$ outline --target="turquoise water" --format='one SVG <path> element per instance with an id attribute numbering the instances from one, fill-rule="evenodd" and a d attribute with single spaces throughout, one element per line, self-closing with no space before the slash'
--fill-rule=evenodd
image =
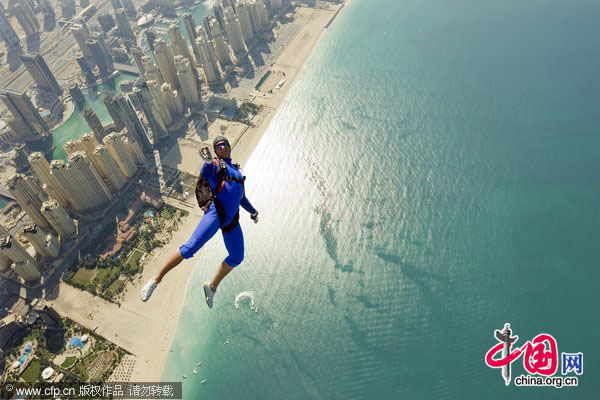
<path id="1" fill-rule="evenodd" d="M 219 234 L 194 258 L 195 272 L 189 286 L 163 380 L 183 380 L 184 398 L 305 399 L 463 399 L 590 399 L 598 392 L 598 356 L 600 256 L 600 156 L 600 98 L 598 29 L 600 3 L 591 1 L 481 1 L 353 0 L 340 14 L 322 38 L 246 167 L 248 197 L 260 212 L 260 224 L 251 224 L 245 212 L 241 216 L 246 242 L 246 261 L 221 284 L 212 310 L 207 309 L 199 285 L 212 277 L 226 251 Z M 525 372 L 521 358 L 512 365 L 513 383 L 506 388 L 500 371 L 485 366 L 485 353 L 497 343 L 492 334 L 509 322 L 520 346 L 542 332 L 555 336 L 559 352 L 584 353 L 584 372 L 577 388 L 514 387 L 514 379 Z M 233 298 L 245 289 L 255 291 L 257 313 L 244 300 L 237 310 Z"/>
<path id="2" fill-rule="evenodd" d="M 83 115 L 83 111 L 78 111 L 76 108 L 71 117 L 61 126 L 52 130 L 52 144 L 56 147 L 52 153 L 52 159 L 59 159 L 66 160 L 67 156 L 63 146 L 67 141 L 78 139 L 86 133 L 92 132 Z M 135 80 L 138 76 L 125 73 L 122 73 L 111 81 L 103 84 L 91 89 L 84 90 L 86 100 L 82 110 L 90 106 L 93 109 L 102 123 L 107 124 L 113 121 L 103 101 L 107 91 L 116 94 L 120 93 L 119 82 L 126 80 Z"/>

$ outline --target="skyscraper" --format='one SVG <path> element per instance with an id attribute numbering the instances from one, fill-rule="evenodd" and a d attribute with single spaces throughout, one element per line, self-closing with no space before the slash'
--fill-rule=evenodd
<path id="1" fill-rule="evenodd" d="M 25 67 L 32 77 L 38 87 L 55 94 L 60 97 L 63 91 L 44 59 L 40 54 L 22 53 L 20 57 Z"/>
<path id="2" fill-rule="evenodd" d="M 170 47 L 162 40 L 159 39 L 155 41 L 154 46 L 155 50 L 154 51 L 155 58 L 162 76 L 166 82 L 170 84 L 174 88 L 178 89 L 179 84 L 177 80 L 176 71 L 174 63 L 174 56 Z"/>
<path id="3" fill-rule="evenodd" d="M 137 142 L 132 138 L 128 137 L 125 131 L 123 131 L 118 134 L 125 144 L 126 149 L 133 159 L 137 165 L 142 165 L 146 160 L 146 158 L 141 147 L 138 142 Z"/>
<path id="4" fill-rule="evenodd" d="M 236 55 L 246 53 L 246 44 L 243 37 L 242 30 L 239 20 L 230 8 L 224 10 L 225 30 L 226 30 L 230 46 Z"/>
<path id="5" fill-rule="evenodd" d="M 34 223 L 44 227 L 49 227 L 49 224 L 40 211 L 40 209 L 43 199 L 44 193 L 40 185 L 34 178 L 19 174 L 13 174 L 8 180 L 6 186 L 21 208 L 24 210 Z"/>
<path id="6" fill-rule="evenodd" d="M 238 4 L 238 15 L 243 36 L 246 43 L 250 43 L 254 37 L 254 32 L 251 14 L 251 8 L 253 7 L 245 2 Z"/>
<path id="7" fill-rule="evenodd" d="M 70 170 L 73 183 L 82 193 L 84 198 L 88 201 L 89 207 L 96 207 L 112 199 L 112 196 L 98 173 L 85 153 L 81 151 L 73 154 L 68 157 L 69 163 L 67 169 Z"/>
<path id="8" fill-rule="evenodd" d="M 120 190 L 126 183 L 126 178 L 105 145 L 98 145 L 93 153 L 99 164 L 99 171 L 101 175 L 105 175 L 109 178 L 111 187 L 115 191 Z"/>
<path id="9" fill-rule="evenodd" d="M 13 12 L 26 35 L 29 37 L 33 36 L 39 33 L 39 23 L 36 18 L 31 7 L 25 2 L 15 4 L 13 8 Z"/>
<path id="10" fill-rule="evenodd" d="M 108 33 L 115 25 L 115 22 L 111 14 L 104 12 L 106 13 L 100 13 L 97 18 L 99 24 L 101 28 L 104 33 Z"/>
<path id="11" fill-rule="evenodd" d="M 145 72 L 144 66 L 143 65 L 142 58 L 144 55 L 143 49 L 140 49 L 142 48 L 136 46 L 132 46 L 129 50 L 130 53 L 139 71 L 141 76 L 144 76 Z"/>
<path id="12" fill-rule="evenodd" d="M 120 169 L 127 178 L 131 178 L 137 170 L 137 167 L 132 157 L 127 150 L 122 138 L 117 133 L 113 132 L 104 138 L 104 143 L 112 157 L 116 162 Z"/>
<path id="13" fill-rule="evenodd" d="M 70 218 L 65 209 L 54 199 L 51 199 L 42 203 L 41 211 L 52 227 L 61 237 L 66 238 L 75 235 L 77 228 L 72 218 Z"/>
<path id="14" fill-rule="evenodd" d="M 4 14 L 4 12 L 0 12 L 0 37 L 6 44 L 8 49 L 13 51 L 20 50 L 21 46 L 19 38 L 9 21 Z"/>
<path id="15" fill-rule="evenodd" d="M 144 152 L 148 153 L 152 152 L 152 145 L 150 142 L 148 132 L 147 132 L 130 100 L 128 96 L 120 94 L 111 99 L 110 104 L 113 111 L 119 115 L 122 120 L 127 133 L 128 137 L 140 144 Z"/>
<path id="16" fill-rule="evenodd" d="M 76 210 L 81 211 L 98 206 L 112 198 L 112 196 L 98 173 L 93 166 L 91 162 L 84 152 L 79 151 L 72 154 L 68 157 L 68 164 L 61 160 L 53 160 L 50 165 L 51 169 L 51 174 L 55 175 L 57 179 L 62 184 L 69 196 L 70 201 Z"/>
<path id="17" fill-rule="evenodd" d="M 192 107 L 198 106 L 200 103 L 200 96 L 193 73 L 192 73 L 189 60 L 188 60 L 181 56 L 177 56 L 175 59 L 178 79 L 182 88 L 183 97 L 187 106 Z"/>
<path id="18" fill-rule="evenodd" d="M 103 101 L 114 123 L 116 131 L 120 131 L 126 125 L 121 115 L 120 111 L 118 107 L 115 103 L 113 94 L 109 93 L 104 96 Z"/>
<path id="19" fill-rule="evenodd" d="M 87 83 L 91 83 L 95 82 L 96 79 L 92 70 L 88 62 L 84 56 L 82 52 L 80 52 L 76 54 L 76 60 L 80 67 L 84 75 L 85 79 Z"/>
<path id="20" fill-rule="evenodd" d="M 170 113 L 173 119 L 175 120 L 176 116 L 181 115 L 183 111 L 183 104 L 180 96 L 177 91 L 174 91 L 168 83 L 163 83 L 160 88 L 161 94 L 163 101 Z"/>
<path id="21" fill-rule="evenodd" d="M 233 64 L 233 60 L 232 60 L 229 47 L 225 41 L 218 23 L 213 18 L 210 23 L 210 27 L 212 34 L 216 57 L 218 61 L 221 66 L 229 65 Z"/>
<path id="22" fill-rule="evenodd" d="M 154 44 L 158 37 L 157 31 L 153 30 L 155 29 L 149 28 L 145 30 L 145 34 L 147 42 L 152 53 L 154 53 Z"/>
<path id="23" fill-rule="evenodd" d="M 10 258 L 14 263 L 13 268 L 17 274 L 27 281 L 33 281 L 39 279 L 41 275 L 39 265 L 16 240 L 14 240 L 12 236 L 8 235 L 0 236 L 0 251 Z"/>
<path id="24" fill-rule="evenodd" d="M 160 84 L 165 83 L 161 73 L 154 63 L 153 64 L 149 56 L 142 56 L 142 62 L 144 69 L 144 77 L 146 81 L 154 80 L 160 83 Z"/>
<path id="25" fill-rule="evenodd" d="M 196 42 L 199 48 L 203 63 L 203 69 L 205 73 L 206 79 L 208 84 L 213 84 L 217 83 L 221 81 L 221 75 L 220 68 L 217 61 L 214 48 L 212 42 L 206 40 L 202 37 L 197 37 Z"/>
<path id="26" fill-rule="evenodd" d="M 86 120 L 97 140 L 101 143 L 103 139 L 107 134 L 102 124 L 92 108 L 86 108 L 83 113 Z"/>
<path id="27" fill-rule="evenodd" d="M 165 124 L 160 117 L 159 114 L 158 108 L 146 83 L 134 88 L 133 91 L 130 95 L 136 97 L 137 102 L 140 106 L 145 117 L 152 132 L 153 142 L 155 144 L 161 139 L 168 136 Z"/>
<path id="28" fill-rule="evenodd" d="M 89 61 L 93 61 L 93 55 L 91 50 L 86 42 L 91 39 L 90 33 L 87 28 L 84 24 L 74 23 L 70 30 L 81 51 L 85 58 Z"/>
<path id="29" fill-rule="evenodd" d="M 30 224 L 25 227 L 23 231 L 26 237 L 34 248 L 37 254 L 43 258 L 50 258 L 55 257 L 48 246 L 48 234 L 44 232 L 41 228 L 34 224 Z"/>
<path id="30" fill-rule="evenodd" d="M 49 196 L 50 197 L 56 199 L 65 208 L 69 203 L 67 194 L 62 186 L 50 172 L 50 165 L 41 152 L 34 152 L 29 155 L 28 159 L 30 164 L 30 169 L 44 187 Z"/>
<path id="31" fill-rule="evenodd" d="M 161 91 L 161 86 L 155 81 L 148 81 L 147 86 L 152 96 L 152 98 L 157 107 L 158 114 L 163 123 L 166 127 L 170 127 L 173 122 L 173 116 L 165 100 Z"/>
<path id="32" fill-rule="evenodd" d="M 115 10 L 115 15 L 119 32 L 121 37 L 125 38 L 134 39 L 136 38 L 135 34 L 129 23 L 125 10 L 122 8 Z"/>
<path id="33" fill-rule="evenodd" d="M 72 18 L 76 13 L 76 5 L 75 0 L 58 0 L 60 1 L 61 9 L 62 16 L 67 19 L 67 20 Z"/>
<path id="34" fill-rule="evenodd" d="M 137 16 L 137 12 L 135 8 L 135 6 L 132 0 L 121 0 L 121 3 L 126 12 L 127 16 L 131 18 L 135 18 Z"/>
<path id="35" fill-rule="evenodd" d="M 86 43 L 93 55 L 92 59 L 98 67 L 101 76 L 106 77 L 112 73 L 113 69 L 111 64 L 109 64 L 107 55 L 105 55 L 103 50 L 100 44 L 94 39 L 88 39 Z"/>
<path id="36" fill-rule="evenodd" d="M 6 88 L 0 89 L 0 98 L 11 113 L 14 119 L 7 122 L 16 134 L 24 140 L 35 140 L 50 133 L 47 125 L 31 102 L 26 93 Z"/>

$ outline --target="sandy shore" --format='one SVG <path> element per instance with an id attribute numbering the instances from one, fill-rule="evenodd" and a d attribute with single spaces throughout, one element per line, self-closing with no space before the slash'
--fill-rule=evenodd
<path id="1" fill-rule="evenodd" d="M 50 302 L 62 314 L 91 329 L 97 327 L 96 332 L 136 355 L 137 359 L 130 381 L 160 381 L 165 364 L 177 326 L 179 314 L 193 269 L 194 261 L 188 259 L 171 272 L 161 283 L 148 303 L 143 303 L 139 298 L 139 292 L 144 283 L 158 272 L 167 256 L 178 249 L 181 243 L 185 242 L 194 230 L 201 215 L 190 201 L 190 207 L 185 208 L 192 211 L 182 222 L 169 243 L 159 250 L 152 253 L 145 263 L 143 275 L 138 281 L 127 286 L 125 296 L 120 307 L 65 284 L 60 284 L 58 298 Z M 281 88 L 270 93 L 254 92 L 255 98 L 254 102 L 265 107 L 259 117 L 262 121 L 256 126 L 245 130 L 235 141 L 232 157 L 238 162 L 245 164 L 268 127 L 279 106 L 283 101 L 336 9 L 325 10 L 302 7 L 297 9 L 295 24 L 300 24 L 301 28 L 270 70 L 285 73 L 286 81 Z M 189 161 L 197 165 L 197 159 Z"/>

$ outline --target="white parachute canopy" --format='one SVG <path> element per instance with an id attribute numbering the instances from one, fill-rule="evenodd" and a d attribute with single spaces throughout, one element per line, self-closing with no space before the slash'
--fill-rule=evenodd
<path id="1" fill-rule="evenodd" d="M 254 309 L 255 313 L 257 310 L 255 298 L 255 292 L 251 290 L 245 290 L 238 294 L 235 298 L 235 305 L 236 309 L 239 309 L 239 305 L 242 299 L 246 298 L 250 299 L 250 309 Z"/>

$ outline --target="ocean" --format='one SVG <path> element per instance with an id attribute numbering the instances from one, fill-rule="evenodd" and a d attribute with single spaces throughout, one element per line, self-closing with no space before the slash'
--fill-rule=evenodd
<path id="1" fill-rule="evenodd" d="M 196 255 L 163 381 L 183 381 L 184 399 L 466 399 L 590 399 L 598 392 L 600 308 L 600 184 L 600 49 L 598 37 L 599 1 L 383 0 L 351 0 L 324 34 L 245 168 L 247 196 L 260 213 L 260 222 L 254 226 L 245 212 L 240 213 L 246 246 L 246 260 L 222 282 L 212 310 L 207 309 L 200 284 L 213 276 L 226 252 L 219 234 Z M 576 387 L 516 387 L 516 377 L 527 374 L 521 357 L 512 364 L 512 383 L 506 387 L 500 370 L 487 367 L 484 355 L 498 343 L 493 333 L 509 322 L 519 347 L 543 332 L 555 337 L 559 353 L 582 353 L 584 370 Z M 255 311 L 244 298 L 236 309 L 233 298 L 246 289 L 255 292 Z"/>

